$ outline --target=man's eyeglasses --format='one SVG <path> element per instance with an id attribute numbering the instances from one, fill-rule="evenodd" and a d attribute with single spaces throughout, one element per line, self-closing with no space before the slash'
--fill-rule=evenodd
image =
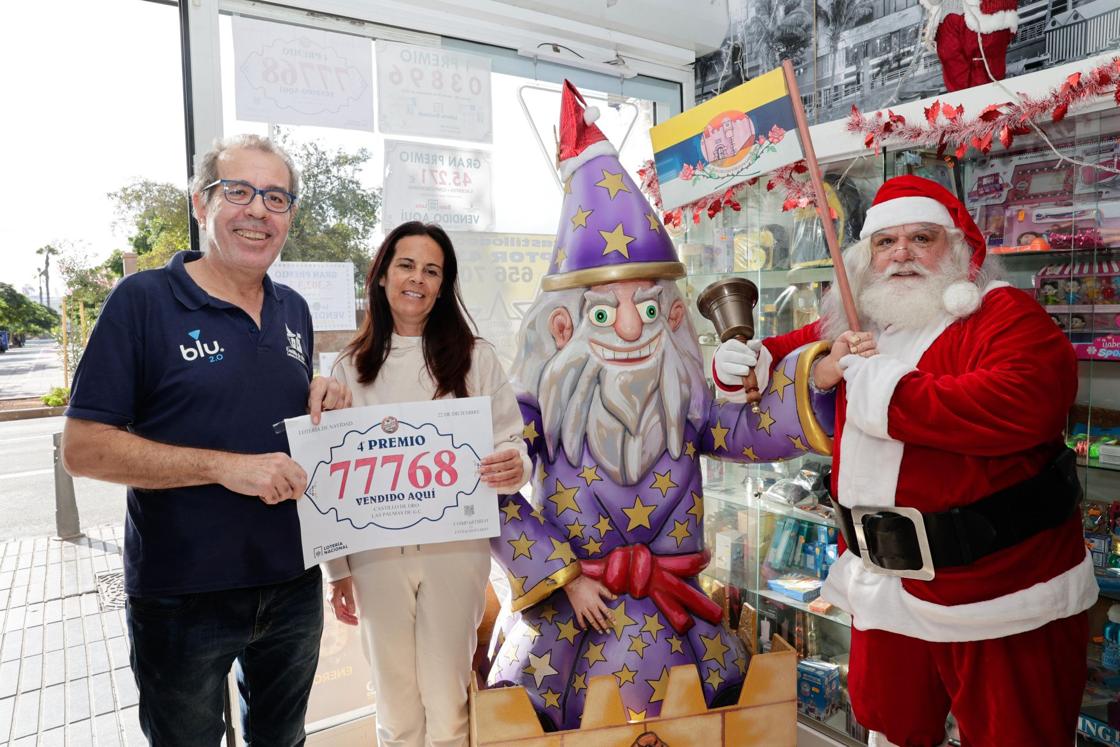
<path id="1" fill-rule="evenodd" d="M 297 199 L 295 195 L 278 188 L 259 189 L 244 181 L 224 179 L 219 179 L 205 187 L 202 191 L 207 191 L 217 186 L 221 185 L 225 199 L 232 204 L 239 205 L 247 205 L 251 203 L 257 194 L 261 195 L 264 206 L 268 211 L 276 213 L 285 213 L 291 210 Z"/>

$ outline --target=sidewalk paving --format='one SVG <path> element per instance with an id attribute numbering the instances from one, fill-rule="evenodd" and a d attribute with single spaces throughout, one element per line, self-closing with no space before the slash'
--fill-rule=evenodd
<path id="1" fill-rule="evenodd" d="M 145 745 L 137 717 L 137 692 L 128 661 L 129 646 L 125 627 L 121 552 L 123 527 L 107 525 L 88 529 L 86 536 L 66 542 L 41 536 L 0 542 L 0 744 L 23 747 L 34 745 Z"/>

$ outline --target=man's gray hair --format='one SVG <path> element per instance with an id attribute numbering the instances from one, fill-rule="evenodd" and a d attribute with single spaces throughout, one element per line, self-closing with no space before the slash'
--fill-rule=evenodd
<path id="1" fill-rule="evenodd" d="M 218 162 L 221 156 L 228 151 L 237 149 L 256 150 L 274 155 L 281 159 L 289 171 L 289 180 L 288 191 L 295 195 L 299 194 L 299 172 L 291 156 L 278 144 L 269 138 L 253 134 L 240 134 L 216 139 L 211 149 L 200 158 L 199 165 L 191 185 L 191 195 L 200 194 L 204 188 L 218 180 Z"/>

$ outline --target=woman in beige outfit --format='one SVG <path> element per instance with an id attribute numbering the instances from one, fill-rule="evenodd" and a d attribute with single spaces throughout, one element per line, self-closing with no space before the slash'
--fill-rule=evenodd
<path id="1" fill-rule="evenodd" d="M 465 747 L 468 742 L 467 691 L 478 623 L 482 617 L 490 564 L 488 540 L 471 540 L 359 552 L 325 565 L 331 606 L 340 622 L 359 625 L 376 692 L 378 741 L 381 747 Z M 355 406 L 474 396 L 491 396 L 495 451 L 481 460 L 480 475 L 485 484 L 503 493 L 512 493 L 526 483 L 532 469 L 522 437 L 522 422 L 516 398 L 492 346 L 474 335 L 463 307 L 457 283 L 457 262 L 449 236 L 437 225 L 409 222 L 396 227 L 383 242 L 365 280 L 369 312 L 359 332 L 337 361 L 332 375 L 352 389 Z"/>

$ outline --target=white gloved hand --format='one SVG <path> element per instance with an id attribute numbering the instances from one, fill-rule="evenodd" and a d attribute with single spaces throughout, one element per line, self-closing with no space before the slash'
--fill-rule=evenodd
<path id="1" fill-rule="evenodd" d="M 762 346 L 761 341 L 753 340 L 745 343 L 737 339 L 733 338 L 720 344 L 714 355 L 714 370 L 717 377 L 723 385 L 732 386 L 740 385 L 742 378 L 748 375 L 757 364 L 760 350 Z"/>

